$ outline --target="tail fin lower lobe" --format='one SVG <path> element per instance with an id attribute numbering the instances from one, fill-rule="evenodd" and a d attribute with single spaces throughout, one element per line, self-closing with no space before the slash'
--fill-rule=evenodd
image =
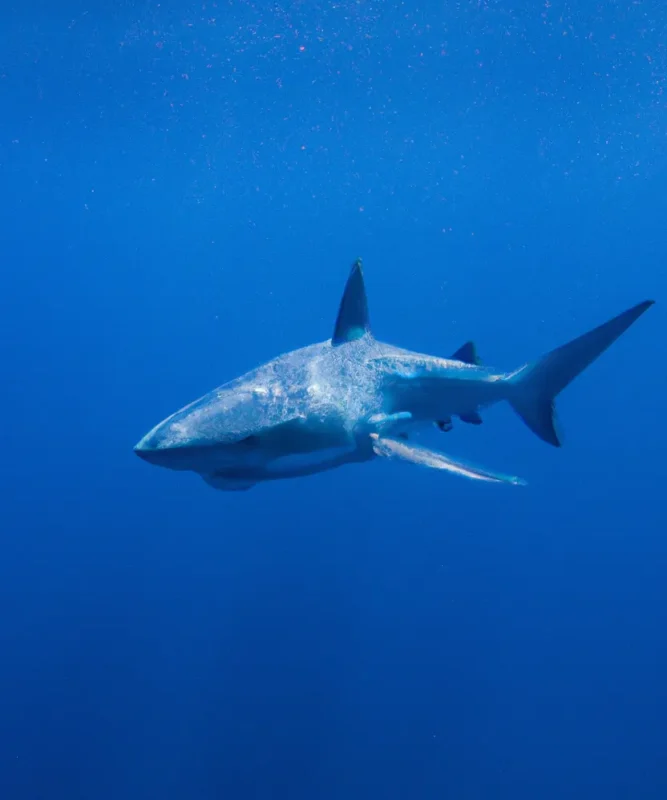
<path id="1" fill-rule="evenodd" d="M 643 314 L 655 302 L 649 300 L 638 304 L 596 328 L 547 354 L 536 361 L 526 365 L 510 376 L 509 380 L 514 388 L 510 398 L 511 405 L 529 428 L 542 440 L 554 446 L 560 446 L 562 442 L 558 429 L 554 403 L 556 396 L 590 364 L 595 360 Z"/>

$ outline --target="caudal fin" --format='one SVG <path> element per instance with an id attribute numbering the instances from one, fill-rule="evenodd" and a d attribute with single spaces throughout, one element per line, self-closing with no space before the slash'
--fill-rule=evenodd
<path id="1" fill-rule="evenodd" d="M 508 378 L 513 387 L 509 401 L 516 412 L 536 435 L 546 442 L 555 446 L 561 445 L 556 418 L 554 403 L 556 396 L 591 363 L 596 359 L 642 315 L 655 301 L 648 300 L 637 305 L 587 333 L 547 354 L 537 361 L 527 364 Z"/>

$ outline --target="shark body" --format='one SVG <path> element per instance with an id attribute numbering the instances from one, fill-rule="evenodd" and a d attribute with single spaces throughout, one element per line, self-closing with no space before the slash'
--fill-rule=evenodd
<path id="1" fill-rule="evenodd" d="M 474 479 L 515 484 L 523 483 L 522 479 L 473 466 L 411 442 L 411 433 L 426 425 L 450 430 L 453 416 L 471 424 L 481 424 L 480 410 L 507 400 L 532 431 L 550 445 L 560 446 L 554 407 L 554 397 L 607 348 L 654 302 L 644 301 L 584 335 L 513 372 L 502 375 L 481 365 L 473 344 L 468 342 L 448 359 L 408 351 L 376 340 L 371 333 L 361 262 L 356 261 L 348 278 L 331 339 L 286 353 L 220 387 L 165 419 L 140 440 L 134 450 L 142 459 L 159 466 L 198 473 L 209 485 L 222 490 L 245 490 L 263 481 L 305 476 L 344 465 L 385 457 L 398 459 Z"/>

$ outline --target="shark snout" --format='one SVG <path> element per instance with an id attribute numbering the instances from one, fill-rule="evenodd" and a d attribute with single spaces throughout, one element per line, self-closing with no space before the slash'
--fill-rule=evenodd
<path id="1" fill-rule="evenodd" d="M 136 444 L 133 449 L 137 456 L 148 463 L 154 465 L 170 469 L 181 470 L 193 469 L 192 462 L 196 452 L 193 448 L 153 445 L 149 439 L 147 442 L 146 437 Z"/>
<path id="2" fill-rule="evenodd" d="M 153 462 L 154 450 L 147 446 L 146 445 L 143 439 L 134 446 L 134 451 L 141 459 L 151 463 Z"/>
<path id="3" fill-rule="evenodd" d="M 168 426 L 158 426 L 141 439 L 133 448 L 138 457 L 150 464 L 174 470 L 191 470 L 196 472 L 209 473 L 221 469 L 237 466 L 252 453 L 249 447 L 239 448 L 236 444 L 228 445 L 214 442 L 179 438 L 174 436 L 172 429 Z"/>
<path id="4" fill-rule="evenodd" d="M 149 435 L 145 436 L 135 445 L 133 449 L 137 456 L 148 463 L 161 465 L 165 463 L 165 455 L 168 459 L 168 453 L 169 449 L 162 446 L 156 441 L 154 436 Z"/>
<path id="5" fill-rule="evenodd" d="M 174 462 L 178 459 L 180 449 L 169 435 L 169 427 L 162 424 L 155 427 L 140 440 L 133 448 L 136 455 L 146 462 L 159 466 L 172 467 Z"/>

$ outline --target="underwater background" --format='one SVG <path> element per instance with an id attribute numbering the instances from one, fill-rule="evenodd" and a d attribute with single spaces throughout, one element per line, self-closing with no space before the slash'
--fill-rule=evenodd
<path id="1" fill-rule="evenodd" d="M 5 800 L 251 799 L 667 798 L 667 654 L 666 357 L 667 6 L 651 1 L 297 2 L 53 2 L 5 3 L 0 14 L 0 365 L 0 799 Z M 329 337 L 350 263 L 363 256 L 373 331 L 381 340 L 445 357 L 473 338 L 485 363 L 509 371 L 648 297 L 659 303 L 558 398 L 566 445 L 559 451 L 540 442 L 505 405 L 485 411 L 483 426 L 457 425 L 437 443 L 449 454 L 527 478 L 527 488 L 479 484 L 400 464 L 376 462 L 236 493 L 217 493 L 195 476 L 148 467 L 131 450 L 146 430 L 191 400 L 278 353 Z"/>

